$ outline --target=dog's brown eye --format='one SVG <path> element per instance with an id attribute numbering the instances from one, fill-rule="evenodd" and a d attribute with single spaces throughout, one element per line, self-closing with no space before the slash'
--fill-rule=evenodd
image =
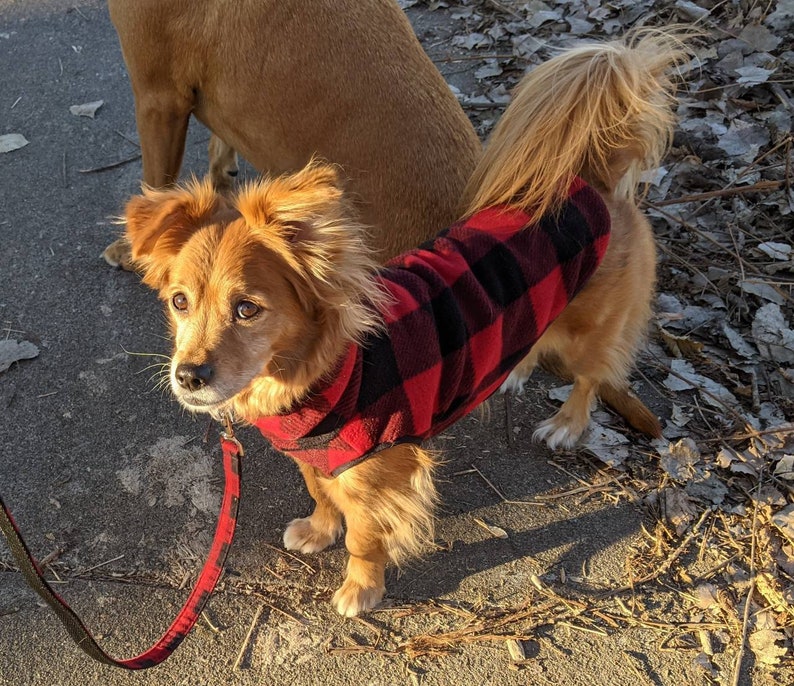
<path id="1" fill-rule="evenodd" d="M 237 318 L 244 320 L 250 319 L 260 312 L 260 308 L 256 304 L 250 301 L 244 300 L 238 303 L 235 310 Z"/>
<path id="2" fill-rule="evenodd" d="M 173 308 L 179 311 L 186 311 L 188 307 L 188 301 L 186 296 L 182 293 L 178 293 L 172 297 L 172 302 Z"/>

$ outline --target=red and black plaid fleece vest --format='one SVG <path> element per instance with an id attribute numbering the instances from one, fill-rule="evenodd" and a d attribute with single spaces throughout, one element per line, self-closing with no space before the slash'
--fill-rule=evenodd
<path id="1" fill-rule="evenodd" d="M 535 221 L 525 213 L 507 208 L 486 209 L 444 231 L 433 241 L 389 261 L 379 277 L 394 301 L 383 314 L 386 331 L 369 336 L 361 345 L 351 345 L 334 373 L 311 389 L 302 403 L 283 414 L 261 418 L 254 423 L 274 447 L 333 476 L 380 449 L 404 442 L 419 442 L 438 434 L 489 397 L 594 273 L 607 248 L 610 225 L 608 212 L 598 193 L 577 178 L 560 213 Z"/>

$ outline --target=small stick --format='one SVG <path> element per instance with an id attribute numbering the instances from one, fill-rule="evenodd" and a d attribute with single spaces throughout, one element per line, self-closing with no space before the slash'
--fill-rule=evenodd
<path id="1" fill-rule="evenodd" d="M 247 650 L 251 638 L 257 623 L 264 609 L 264 603 L 257 608 L 257 609 L 240 650 L 233 666 L 233 671 L 237 671 Z"/>
<path id="2" fill-rule="evenodd" d="M 269 566 L 265 565 L 264 568 L 266 571 L 278 579 L 283 581 L 285 578 L 283 575 L 279 574 L 270 568 Z"/>
<path id="3" fill-rule="evenodd" d="M 308 570 L 314 574 L 318 572 L 310 565 L 296 556 L 292 554 L 287 551 L 280 549 L 270 544 L 266 543 L 264 544 L 273 550 L 294 560 L 298 562 L 302 565 Z"/>
<path id="4" fill-rule="evenodd" d="M 263 604 L 270 609 L 282 615 L 288 619 L 302 626 L 305 626 L 310 623 L 308 619 L 302 615 L 295 616 L 292 614 L 266 601 L 262 600 Z M 261 594 L 256 593 L 255 595 L 261 599 Z"/>
<path id="5" fill-rule="evenodd" d="M 114 132 L 125 140 L 133 145 L 140 150 L 140 146 L 139 142 L 133 139 L 122 132 L 118 130 L 114 130 Z"/>
<path id="6" fill-rule="evenodd" d="M 472 470 L 478 474 L 485 482 L 496 494 L 503 502 L 507 500 L 506 498 L 500 491 L 477 467 L 472 464 L 471 466 Z"/>
<path id="7" fill-rule="evenodd" d="M 563 621 L 557 623 L 557 626 L 562 626 L 567 628 L 572 629 L 578 630 L 587 633 L 594 634 L 600 636 L 608 636 L 608 633 L 602 630 L 598 629 L 593 629 Z"/>
<path id="8" fill-rule="evenodd" d="M 78 172 L 84 174 L 100 172 L 116 168 L 137 160 L 141 158 L 141 154 L 137 154 L 135 155 L 116 162 L 98 167 L 85 169 L 79 169 Z"/>
<path id="9" fill-rule="evenodd" d="M 692 585 L 694 585 L 711 577 L 739 557 L 739 553 L 735 553 L 718 564 L 698 576 L 693 578 Z"/>
<path id="10" fill-rule="evenodd" d="M 734 672 L 732 682 L 732 686 L 739 686 L 742 665 L 746 648 L 750 611 L 752 595 L 756 586 L 756 576 L 755 561 L 757 537 L 757 523 L 758 505 L 763 478 L 763 468 L 762 473 L 759 477 L 754 502 L 751 532 L 750 569 L 750 582 L 745 603 L 742 622 L 742 629 L 739 648 L 734 665 Z"/>
<path id="11" fill-rule="evenodd" d="M 508 446 L 512 446 L 514 438 L 513 434 L 512 407 L 512 401 L 510 392 L 504 394 L 505 425 L 507 437 Z"/>
<path id="12" fill-rule="evenodd" d="M 545 503 L 533 501 L 524 501 L 508 500 L 499 490 L 477 467 L 472 464 L 471 466 L 471 470 L 477 473 L 505 504 L 524 505 L 544 506 Z"/>
<path id="13" fill-rule="evenodd" d="M 686 203 L 703 201 L 715 198 L 730 196 L 750 192 L 754 192 L 779 189 L 784 184 L 784 180 L 765 180 L 746 186 L 727 188 L 672 198 L 651 202 L 643 203 L 653 207 L 659 207 Z"/>
<path id="14" fill-rule="evenodd" d="M 44 567 L 48 565 L 55 560 L 65 551 L 61 548 L 57 548 L 54 550 L 39 561 L 39 566 Z"/>
<path id="15" fill-rule="evenodd" d="M 80 576 L 84 575 L 101 567 L 105 566 L 121 559 L 126 556 L 122 553 L 121 555 L 106 561 L 93 566 L 84 570 L 79 571 L 75 573 L 75 576 Z"/>
<path id="16" fill-rule="evenodd" d="M 217 634 L 221 634 L 220 628 L 215 625 L 211 620 L 206 610 L 201 612 L 201 617 L 207 625 L 211 632 Z"/>

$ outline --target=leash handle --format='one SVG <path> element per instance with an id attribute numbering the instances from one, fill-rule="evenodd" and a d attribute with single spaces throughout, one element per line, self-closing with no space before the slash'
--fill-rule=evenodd
<path id="1" fill-rule="evenodd" d="M 234 535 L 237 518 L 240 493 L 240 459 L 243 455 L 242 446 L 231 432 L 224 432 L 221 437 L 225 482 L 224 495 L 213 541 L 208 557 L 194 587 L 179 613 L 168 629 L 152 647 L 135 657 L 127 659 L 117 659 L 108 654 L 97 642 L 79 617 L 50 585 L 45 579 L 39 566 L 23 539 L 8 509 L 0 498 L 0 529 L 4 535 L 26 581 L 51 607 L 75 642 L 83 651 L 99 662 L 130 670 L 137 670 L 152 667 L 166 660 L 189 633 L 203 610 L 221 575 Z"/>

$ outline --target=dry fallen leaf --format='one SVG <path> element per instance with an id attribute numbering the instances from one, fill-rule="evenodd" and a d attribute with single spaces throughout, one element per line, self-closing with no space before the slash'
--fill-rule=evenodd
<path id="1" fill-rule="evenodd" d="M 698 509 L 684 490 L 673 487 L 669 487 L 664 489 L 660 492 L 658 501 L 660 506 L 663 518 L 671 524 L 675 529 L 677 535 L 682 535 L 689 525 L 698 511 Z"/>
<path id="2" fill-rule="evenodd" d="M 492 535 L 497 538 L 503 539 L 507 539 L 508 535 L 506 531 L 500 527 L 489 524 L 482 520 L 478 518 L 474 518 L 474 521 L 480 526 L 487 531 Z"/>
<path id="3" fill-rule="evenodd" d="M 601 461 L 613 468 L 619 468 L 628 458 L 630 453 L 629 446 L 629 439 L 620 433 L 592 421 L 590 425 L 580 447 L 593 455 Z"/>
<path id="4" fill-rule="evenodd" d="M 15 362 L 26 359 L 32 359 L 38 356 L 39 350 L 37 346 L 27 341 L 20 342 L 10 339 L 0 340 L 0 372 L 6 371 Z"/>
<path id="5" fill-rule="evenodd" d="M 520 662 L 526 660 L 526 652 L 521 642 L 514 639 L 508 639 L 505 643 L 512 662 Z"/>
<path id="6" fill-rule="evenodd" d="M 777 527 L 779 531 L 791 541 L 794 542 L 794 505 L 791 505 L 774 514 L 771 519 L 772 523 Z"/>
<path id="7" fill-rule="evenodd" d="M 675 357 L 698 358 L 703 350 L 703 343 L 693 340 L 686 336 L 677 336 L 660 327 L 659 331 L 663 341 L 671 354 Z"/>
<path id="8" fill-rule="evenodd" d="M 28 145 L 29 141 L 22 135 L 17 133 L 11 133 L 9 134 L 0 135 L 0 153 L 7 153 L 21 148 Z"/>
<path id="9" fill-rule="evenodd" d="M 770 303 L 758 309 L 752 324 L 752 334 L 763 358 L 783 364 L 794 364 L 794 332 L 787 326 L 780 306 L 774 303 Z"/>
<path id="10" fill-rule="evenodd" d="M 91 118 L 93 119 L 97 111 L 104 103 L 103 99 L 83 104 L 70 106 L 69 110 L 73 115 Z"/>
<path id="11" fill-rule="evenodd" d="M 764 629 L 762 630 L 753 632 L 749 637 L 748 643 L 756 657 L 761 663 L 769 665 L 776 665 L 780 663 L 780 658 L 787 654 L 787 650 L 784 646 L 778 645 L 778 641 L 782 642 L 785 641 L 785 635 L 781 632 Z"/>

